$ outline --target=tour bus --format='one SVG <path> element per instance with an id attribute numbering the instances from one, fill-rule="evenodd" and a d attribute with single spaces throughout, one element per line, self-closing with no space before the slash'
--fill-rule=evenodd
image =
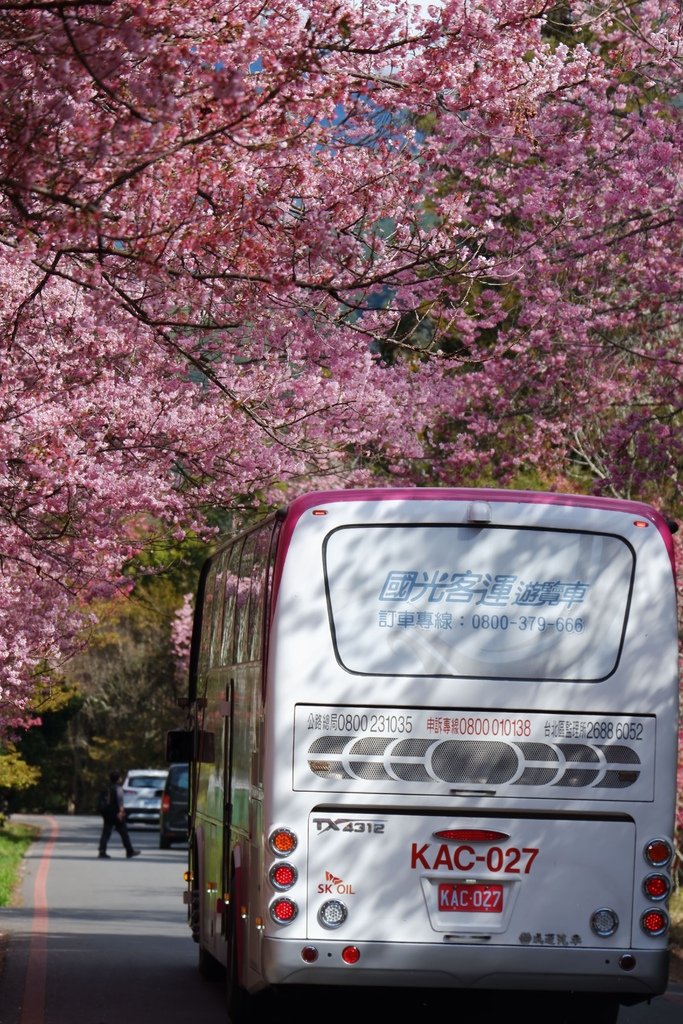
<path id="1" fill-rule="evenodd" d="M 672 886 L 678 715 L 677 620 L 672 532 L 677 528 L 647 503 L 567 494 L 487 489 L 404 488 L 310 492 L 222 545 L 203 567 L 196 600 L 186 729 L 169 735 L 169 757 L 191 761 L 189 855 L 185 901 L 202 971 L 226 973 L 229 1004 L 244 1018 L 256 995 L 284 993 L 291 986 L 380 986 L 452 994 L 453 990 L 551 993 L 585 1020 L 587 1007 L 600 1007 L 599 1020 L 615 1021 L 620 1005 L 645 1001 L 667 989 L 669 898 Z"/>

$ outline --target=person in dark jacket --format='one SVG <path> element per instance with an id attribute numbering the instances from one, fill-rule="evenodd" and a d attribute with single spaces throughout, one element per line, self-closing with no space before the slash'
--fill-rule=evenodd
<path id="1" fill-rule="evenodd" d="M 106 852 L 109 839 L 114 829 L 119 833 L 128 859 L 138 855 L 140 851 L 133 848 L 128 832 L 126 821 L 120 772 L 110 772 L 109 800 L 102 812 L 103 824 L 99 842 L 99 859 L 110 859 L 110 855 Z"/>

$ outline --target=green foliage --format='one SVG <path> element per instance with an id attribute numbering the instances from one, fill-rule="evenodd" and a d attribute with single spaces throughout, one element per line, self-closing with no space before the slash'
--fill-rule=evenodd
<path id="1" fill-rule="evenodd" d="M 37 704 L 42 724 L 29 730 L 22 738 L 19 749 L 27 768 L 35 774 L 31 784 L 12 794 L 11 805 L 14 810 L 25 810 L 43 812 L 57 812 L 69 809 L 69 795 L 73 784 L 74 760 L 70 739 L 73 721 L 83 704 L 83 700 L 77 688 L 65 682 L 53 684 L 52 690 Z"/>
<path id="2" fill-rule="evenodd" d="M 10 905 L 16 885 L 20 863 L 27 849 L 38 834 L 38 829 L 27 825 L 11 823 L 7 823 L 0 830 L 0 907 L 5 907 Z"/>
<path id="3" fill-rule="evenodd" d="M 40 777 L 41 771 L 37 766 L 29 765 L 15 749 L 8 747 L 4 753 L 0 753 L 0 792 L 6 792 L 25 789 L 37 782 Z"/>

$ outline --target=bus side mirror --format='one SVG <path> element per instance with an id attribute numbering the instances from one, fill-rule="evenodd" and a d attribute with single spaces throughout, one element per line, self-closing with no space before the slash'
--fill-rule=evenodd
<path id="1" fill-rule="evenodd" d="M 215 759 L 214 733 L 203 730 L 197 732 L 190 730 L 179 729 L 168 731 L 166 739 L 166 762 L 171 763 L 188 763 L 192 761 L 203 763 L 213 763 Z"/>

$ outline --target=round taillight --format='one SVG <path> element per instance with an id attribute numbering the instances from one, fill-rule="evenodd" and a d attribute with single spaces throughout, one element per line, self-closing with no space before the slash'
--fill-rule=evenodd
<path id="1" fill-rule="evenodd" d="M 671 883 L 667 875 L 659 874 L 648 875 L 644 880 L 642 887 L 643 893 L 650 899 L 654 901 L 659 901 L 664 900 L 669 896 L 671 889 Z"/>
<path id="2" fill-rule="evenodd" d="M 348 964 L 354 964 L 358 962 L 360 958 L 360 952 L 358 948 L 354 946 L 349 946 L 344 948 L 341 955 L 344 962 Z"/>
<path id="3" fill-rule="evenodd" d="M 284 828 L 280 828 L 273 831 L 269 838 L 269 843 L 272 851 L 279 856 L 286 856 L 296 849 L 298 842 L 296 835 L 291 830 Z"/>
<path id="4" fill-rule="evenodd" d="M 303 961 L 307 963 L 311 963 L 315 962 L 318 958 L 318 951 L 315 947 L 309 946 L 305 946 L 301 951 L 301 957 Z"/>
<path id="5" fill-rule="evenodd" d="M 669 925 L 669 921 L 667 913 L 662 909 L 653 909 L 644 912 L 641 917 L 641 928 L 646 934 L 654 937 L 659 936 L 665 933 Z"/>
<path id="6" fill-rule="evenodd" d="M 298 910 L 297 905 L 290 899 L 284 897 L 275 900 L 270 907 L 270 914 L 273 920 L 279 924 L 288 924 L 297 916 Z"/>
<path id="7" fill-rule="evenodd" d="M 347 917 L 348 912 L 346 907 L 340 900 L 332 899 L 322 904 L 318 912 L 318 919 L 323 926 L 330 929 L 336 928 L 343 924 Z"/>
<path id="8" fill-rule="evenodd" d="M 269 873 L 270 882 L 273 887 L 278 890 L 285 890 L 290 888 L 297 881 L 298 873 L 295 867 L 288 863 L 279 863 L 272 866 Z"/>
<path id="9" fill-rule="evenodd" d="M 668 840 L 662 839 L 656 839 L 649 842 L 645 848 L 644 855 L 647 862 L 654 867 L 666 867 L 670 862 L 673 855 L 673 849 Z"/>
<path id="10" fill-rule="evenodd" d="M 616 912 L 608 908 L 600 908 L 593 913 L 590 920 L 590 924 L 592 929 L 595 934 L 601 937 L 608 937 L 614 934 L 618 927 L 619 921 Z"/>

